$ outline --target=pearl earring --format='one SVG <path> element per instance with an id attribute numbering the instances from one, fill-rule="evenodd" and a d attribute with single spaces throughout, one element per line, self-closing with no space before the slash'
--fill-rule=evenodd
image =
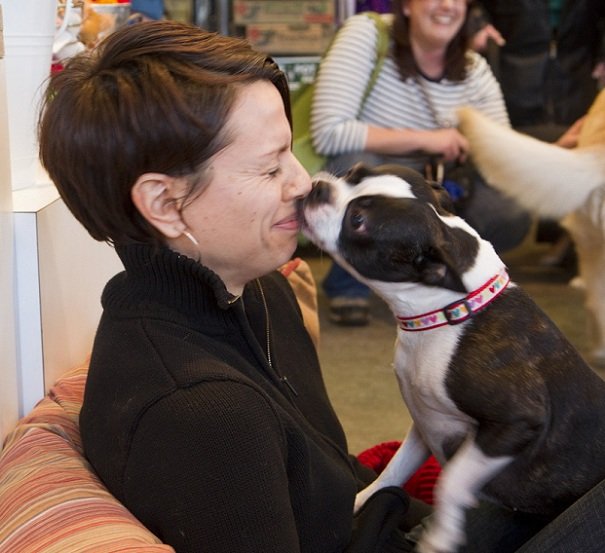
<path id="1" fill-rule="evenodd" d="M 199 247 L 199 243 L 196 238 L 192 235 L 192 233 L 187 230 L 184 230 L 182 234 L 186 236 L 196 247 Z"/>

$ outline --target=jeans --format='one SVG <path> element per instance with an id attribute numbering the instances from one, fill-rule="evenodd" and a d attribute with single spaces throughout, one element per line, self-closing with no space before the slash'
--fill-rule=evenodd
<path id="1" fill-rule="evenodd" d="M 333 261 L 327 274 L 322 283 L 322 287 L 325 293 L 328 298 L 342 297 L 353 298 L 368 298 L 370 294 L 370 289 L 364 284 L 360 282 L 339 265 Z"/>
<path id="2" fill-rule="evenodd" d="M 530 229 L 532 222 L 532 216 L 520 207 L 515 201 L 483 183 L 477 183 L 469 200 L 460 210 L 458 214 L 484 238 L 492 244 L 498 254 L 509 250 L 520 244 Z M 338 296 L 354 298 L 367 298 L 371 292 L 367 286 L 359 282 L 334 262 L 321 285 L 329 299 Z M 388 163 L 396 163 L 398 159 L 364 152 L 355 152 L 336 156 L 327 163 L 325 170 L 341 176 L 355 163 L 362 162 L 370 166 Z M 404 165 L 421 171 L 421 166 L 416 166 L 407 159 Z"/>
<path id="3" fill-rule="evenodd" d="M 545 527 L 535 536 L 519 549 L 517 553 L 537 553 L 541 552 L 556 553 L 602 553 L 605 549 L 605 482 L 601 482 Z"/>
<path id="4" fill-rule="evenodd" d="M 552 521 L 537 516 L 517 513 L 492 505 L 483 507 L 470 512 L 468 518 L 468 544 L 459 553 L 600 553 L 605 552 L 605 482 L 601 482 L 588 492 Z"/>
<path id="5" fill-rule="evenodd" d="M 603 553 L 605 549 L 605 481 L 602 481 L 554 519 L 517 512 L 486 502 L 481 502 L 478 507 L 468 511 L 466 515 L 466 530 L 467 544 L 459 549 L 458 553 Z M 422 532 L 430 523 L 430 516 L 423 520 L 421 524 L 406 534 L 407 542 L 415 543 L 420 537 Z M 399 548 L 401 552 L 410 551 L 410 546 L 406 545 Z"/>

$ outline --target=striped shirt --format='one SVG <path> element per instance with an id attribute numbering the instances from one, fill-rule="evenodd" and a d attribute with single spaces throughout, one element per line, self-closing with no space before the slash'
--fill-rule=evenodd
<path id="1" fill-rule="evenodd" d="M 469 51 L 469 67 L 465 81 L 455 82 L 445 79 L 434 81 L 423 77 L 401 80 L 396 64 L 390 56 L 386 58 L 376 81 L 363 106 L 361 104 L 376 61 L 378 31 L 373 19 L 359 13 L 347 19 L 323 60 L 318 74 L 311 116 L 311 129 L 314 146 L 319 153 L 332 156 L 344 153 L 364 150 L 369 126 L 398 129 L 402 128 L 427 130 L 457 125 L 456 108 L 471 105 L 496 121 L 510 125 L 500 87 L 484 57 Z M 431 105 L 436 113 L 435 119 Z"/>

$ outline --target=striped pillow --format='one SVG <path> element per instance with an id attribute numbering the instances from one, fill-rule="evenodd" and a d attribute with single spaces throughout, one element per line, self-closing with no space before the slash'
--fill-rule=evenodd
<path id="1" fill-rule="evenodd" d="M 0 457 L 0 553 L 116 553 L 121 552 L 174 553 L 173 548 L 163 544 L 106 490 L 83 455 L 78 428 L 78 419 L 87 369 L 80 367 L 59 380 L 49 393 L 17 426 L 8 436 Z"/>

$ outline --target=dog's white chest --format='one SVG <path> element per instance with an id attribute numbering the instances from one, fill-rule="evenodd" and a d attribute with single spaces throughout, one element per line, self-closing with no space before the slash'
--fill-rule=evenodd
<path id="1" fill-rule="evenodd" d="M 423 333 L 411 333 L 398 330 L 394 364 L 401 392 L 414 423 L 434 455 L 443 463 L 445 459 L 443 448 L 444 442 L 457 436 L 466 435 L 474 425 L 474 420 L 459 410 L 447 394 L 445 383 L 449 362 L 454 352 L 461 333 L 461 327 L 448 327 L 443 330 L 439 329 Z"/>

